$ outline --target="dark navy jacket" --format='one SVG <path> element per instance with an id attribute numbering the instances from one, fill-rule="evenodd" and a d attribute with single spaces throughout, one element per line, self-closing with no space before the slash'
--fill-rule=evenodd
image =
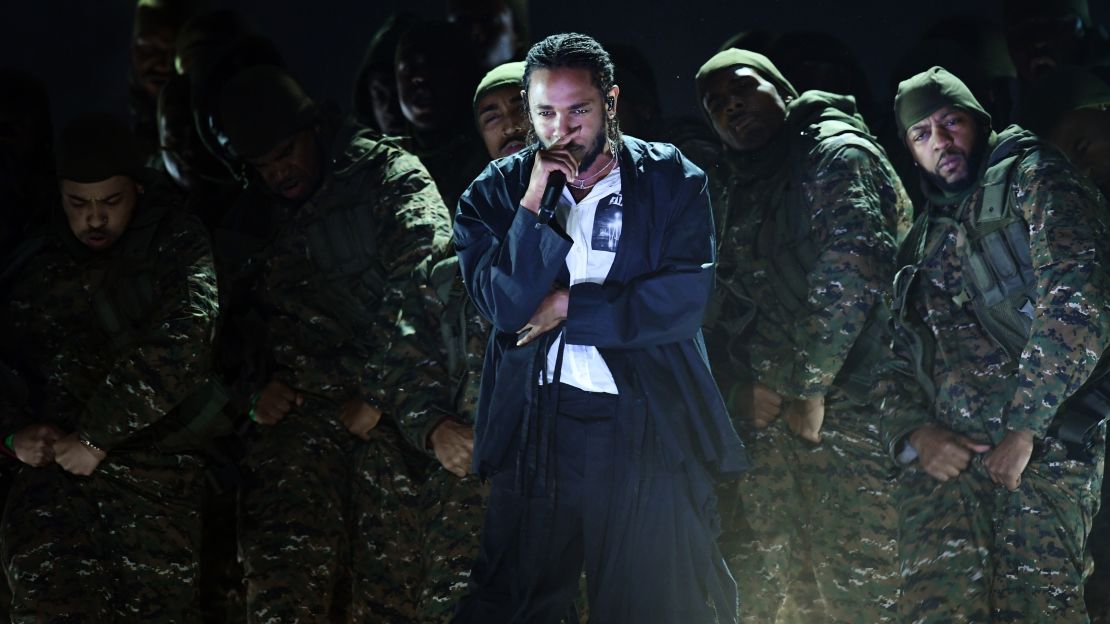
<path id="1" fill-rule="evenodd" d="M 709 369 L 700 327 L 712 288 L 715 258 L 714 230 L 705 174 L 672 146 L 625 137 L 619 153 L 623 202 L 623 227 L 612 267 L 604 284 L 582 283 L 570 288 L 566 343 L 596 346 L 613 375 L 620 393 L 618 417 L 630 440 L 632 457 L 648 455 L 675 467 L 692 459 L 716 477 L 732 477 L 748 467 L 749 461 Z M 475 439 L 475 470 L 484 477 L 520 462 L 531 440 L 542 392 L 537 384 L 557 328 L 523 347 L 515 347 L 516 332 L 525 325 L 555 283 L 567 284 L 566 257 L 573 243 L 550 225 L 536 229 L 536 215 L 518 206 L 532 172 L 535 146 L 491 163 L 461 197 L 454 227 L 455 244 L 467 291 L 481 313 L 494 324 L 484 363 Z"/>

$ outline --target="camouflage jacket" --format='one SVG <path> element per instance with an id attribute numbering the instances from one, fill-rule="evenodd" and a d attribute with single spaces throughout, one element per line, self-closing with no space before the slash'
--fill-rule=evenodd
<path id="1" fill-rule="evenodd" d="M 903 249 L 902 257 L 919 267 L 906 303 L 919 327 L 933 335 L 934 353 L 929 363 L 936 398 L 931 406 L 916 383 L 889 383 L 882 418 L 883 437 L 892 453 L 906 434 L 931 421 L 989 444 L 999 442 L 1007 430 L 1031 430 L 1039 438 L 1047 432 L 1060 405 L 1088 379 L 1110 340 L 1110 284 L 1103 269 L 1107 230 L 1099 215 L 1102 200 L 1097 190 L 1054 149 L 1046 146 L 1024 152 L 1009 171 L 1010 209 L 1016 210 L 1028 229 L 1035 288 L 1030 336 L 1018 359 L 1012 358 L 981 326 L 968 303 L 959 296 L 964 290 L 961 250 L 966 241 L 953 222 L 969 227 L 973 210 L 960 210 L 960 204 L 974 208 L 982 202 L 983 186 L 975 184 L 964 201 L 947 204 L 929 202 L 906 243 L 919 239 L 917 228 L 924 227 L 920 250 Z M 1001 134 L 1000 139 L 1022 129 L 1012 126 Z M 993 155 L 983 160 L 983 171 L 991 160 Z"/>
<path id="2" fill-rule="evenodd" d="M 111 249 L 94 253 L 75 238 L 60 215 L 36 254 L 29 259 L 11 284 L 5 312 L 22 358 L 22 368 L 44 386 L 33 419 L 74 431 L 104 450 L 117 448 L 158 422 L 209 379 L 211 344 L 217 313 L 216 279 L 208 236 L 200 220 L 183 213 L 161 186 L 148 184 L 127 231 Z M 5 420 L 6 435 L 29 423 Z"/>
<path id="3" fill-rule="evenodd" d="M 429 289 L 429 306 L 439 310 L 438 321 L 441 338 L 441 355 L 450 379 L 454 416 L 459 420 L 472 425 L 475 421 L 480 391 L 480 380 L 484 356 L 492 326 L 479 312 L 467 294 L 458 267 L 458 260 L 451 248 L 445 257 L 438 259 L 427 278 Z"/>
<path id="4" fill-rule="evenodd" d="M 452 217 L 462 193 L 481 172 L 489 160 L 483 144 L 473 131 L 467 131 L 429 144 L 414 137 L 404 137 L 402 147 L 417 156 L 432 178 Z"/>
<path id="5" fill-rule="evenodd" d="M 897 223 L 909 215 L 909 203 L 899 178 L 854 111 L 850 98 L 811 90 L 790 104 L 786 125 L 770 146 L 738 163 L 735 158 L 725 197 L 718 201 L 718 267 L 714 301 L 707 319 L 707 337 L 716 376 L 731 404 L 735 405 L 738 381 L 758 380 L 785 397 L 799 399 L 830 395 L 834 381 L 873 307 L 882 300 L 894 275 Z M 777 287 L 784 279 L 771 261 L 797 242 L 783 237 L 781 224 L 805 223 L 809 219 L 809 229 L 794 236 L 811 240 L 811 268 L 805 274 L 800 309 L 792 309 L 780 298 Z"/>
<path id="6" fill-rule="evenodd" d="M 250 260 L 258 269 L 235 286 L 248 297 L 266 329 L 258 334 L 272 363 L 272 376 L 301 392 L 331 402 L 337 407 L 354 396 L 382 406 L 417 449 L 425 450 L 428 433 L 440 419 L 449 401 L 446 374 L 440 361 L 438 321 L 426 302 L 425 267 L 449 244 L 450 218 L 427 172 L 416 158 L 373 132 L 349 123 L 336 133 L 322 186 L 299 208 L 273 202 L 274 231 L 265 235 Z"/>

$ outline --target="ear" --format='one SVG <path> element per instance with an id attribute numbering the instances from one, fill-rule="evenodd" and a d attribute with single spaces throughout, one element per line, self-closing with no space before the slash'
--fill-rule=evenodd
<path id="1" fill-rule="evenodd" d="M 616 114 L 617 102 L 619 98 L 619 86 L 614 85 L 609 91 L 605 98 L 607 113 L 608 117 L 611 119 L 615 118 Z"/>

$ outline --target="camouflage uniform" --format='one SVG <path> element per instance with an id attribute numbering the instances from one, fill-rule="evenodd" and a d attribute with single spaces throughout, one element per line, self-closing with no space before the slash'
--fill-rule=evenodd
<path id="1" fill-rule="evenodd" d="M 829 621 L 890 622 L 897 593 L 895 532 L 897 519 L 890 502 L 889 469 L 878 435 L 878 414 L 867 391 L 847 392 L 843 370 L 855 343 L 879 308 L 894 269 L 896 223 L 909 204 L 898 177 L 854 111 L 850 98 L 811 90 L 791 102 L 785 126 L 770 144 L 751 154 L 731 154 L 733 170 L 725 200 L 717 206 L 719 257 L 715 300 L 706 321 L 712 366 L 742 436 L 748 441 L 756 464 L 730 492 L 724 492 L 725 530 L 722 546 L 739 586 L 744 621 L 775 622 L 788 595 L 797 608 L 822 601 Z M 823 442 L 815 446 L 796 437 L 780 419 L 764 430 L 753 429 L 744 407 L 753 380 L 769 386 L 786 401 L 825 396 Z M 804 238 L 812 241 L 812 265 L 795 285 L 776 263 L 806 254 L 794 251 Z M 780 289 L 791 286 L 799 304 L 791 306 Z M 783 233 L 789 230 L 809 221 L 808 231 Z M 811 574 L 820 595 L 805 586 Z"/>
<path id="2" fill-rule="evenodd" d="M 248 605 L 251 622 L 319 621 L 329 616 L 404 622 L 415 617 L 423 570 L 418 487 L 428 460 L 411 447 L 424 448 L 428 433 L 440 419 L 447 387 L 417 269 L 448 241 L 449 218 L 425 170 L 415 158 L 378 136 L 347 123 L 335 133 L 322 187 L 298 209 L 272 202 L 274 227 L 250 233 L 256 249 L 235 281 L 229 301 L 250 302 L 239 314 L 256 317 L 250 353 L 256 391 L 272 376 L 307 398 L 276 426 L 255 426 L 248 436 L 241 494 L 240 550 L 248 583 Z M 338 419 L 340 405 L 353 397 L 382 405 L 386 414 L 366 444 L 348 432 Z"/>
<path id="3" fill-rule="evenodd" d="M 904 622 L 1086 621 L 1083 593 L 1086 540 L 1099 499 L 1104 453 L 1100 445 L 1090 462 L 1073 460 L 1052 429 L 1058 407 L 1086 381 L 1110 340 L 1110 315 L 1106 314 L 1110 284 L 1099 266 L 1107 232 L 1095 215 L 1101 208 L 1098 193 L 1053 149 L 1040 146 L 1033 136 L 1014 126 L 991 138 L 978 177 L 965 196 L 946 198 L 934 191 L 902 248 L 902 263 L 917 266 L 917 277 L 906 281 L 908 266 L 899 277 L 898 292 L 906 287 L 907 328 L 932 337 L 934 352 L 923 368 L 936 392 L 932 405 L 916 383 L 894 384 L 883 409 L 883 435 L 893 455 L 910 432 L 931 422 L 982 443 L 997 445 L 1009 430 L 1030 430 L 1039 441 L 1015 493 L 993 483 L 979 454 L 958 478 L 942 483 L 927 475 L 915 461 L 899 475 L 896 497 L 899 509 L 904 596 L 899 615 Z M 984 169 L 998 158 L 1001 145 L 1015 140 L 1024 143 L 1006 183 L 1007 201 L 1028 233 L 1036 295 L 1029 312 L 1033 325 L 1020 355 L 1013 356 L 987 331 L 962 294 L 970 277 L 962 256 L 973 214 L 982 206 Z"/>
<path id="4" fill-rule="evenodd" d="M 427 145 L 412 137 L 406 141 L 405 147 L 417 156 L 427 169 L 434 181 L 444 202 L 453 215 L 461 195 L 489 161 L 481 142 L 470 132 L 463 132 L 444 141 Z"/>
<path id="5" fill-rule="evenodd" d="M 148 184 L 127 231 L 110 250 L 95 254 L 78 241 L 61 218 L 12 284 L 6 313 L 25 366 L 43 385 L 32 419 L 4 414 L 4 435 L 37 421 L 75 432 L 109 453 L 90 477 L 73 476 L 54 464 L 42 468 L 20 467 L 4 513 L 2 559 L 13 590 L 12 617 L 14 622 L 125 621 L 192 622 L 199 618 L 196 598 L 204 460 L 189 444 L 173 444 L 164 433 L 174 426 L 174 410 L 206 382 L 216 310 L 216 280 L 207 236 L 201 223 L 170 204 L 163 186 Z"/>
<path id="6" fill-rule="evenodd" d="M 472 564 L 478 549 L 480 533 L 489 489 L 474 473 L 460 479 L 435 461 L 421 492 L 425 532 L 427 573 L 421 599 L 423 622 L 446 622 L 454 612 L 457 603 L 466 593 Z M 429 309 L 439 311 L 437 322 L 441 336 L 442 358 L 449 376 L 453 414 L 446 416 L 472 427 L 475 420 L 480 388 L 480 374 L 491 327 L 488 321 L 480 315 L 466 293 L 452 248 L 435 265 L 427 279 Z"/>

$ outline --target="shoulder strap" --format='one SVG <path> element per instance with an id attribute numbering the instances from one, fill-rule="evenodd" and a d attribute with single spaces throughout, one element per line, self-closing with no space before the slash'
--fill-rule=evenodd
<path id="1" fill-rule="evenodd" d="M 978 208 L 973 214 L 973 224 L 978 230 L 980 225 L 985 226 L 1014 216 L 1007 201 L 1010 173 L 1021 155 L 1015 154 L 1010 154 L 988 168 L 984 175 L 982 185 L 983 191 L 982 200 Z"/>
<path id="2" fill-rule="evenodd" d="M 116 253 L 107 272 L 92 296 L 93 309 L 110 341 L 109 349 L 122 349 L 145 333 L 144 320 L 152 309 L 156 297 L 154 272 L 155 256 L 155 242 L 166 229 L 173 216 L 167 208 L 159 207 L 143 221 L 139 228 L 129 232 L 130 236 L 120 242 L 123 246 Z"/>

